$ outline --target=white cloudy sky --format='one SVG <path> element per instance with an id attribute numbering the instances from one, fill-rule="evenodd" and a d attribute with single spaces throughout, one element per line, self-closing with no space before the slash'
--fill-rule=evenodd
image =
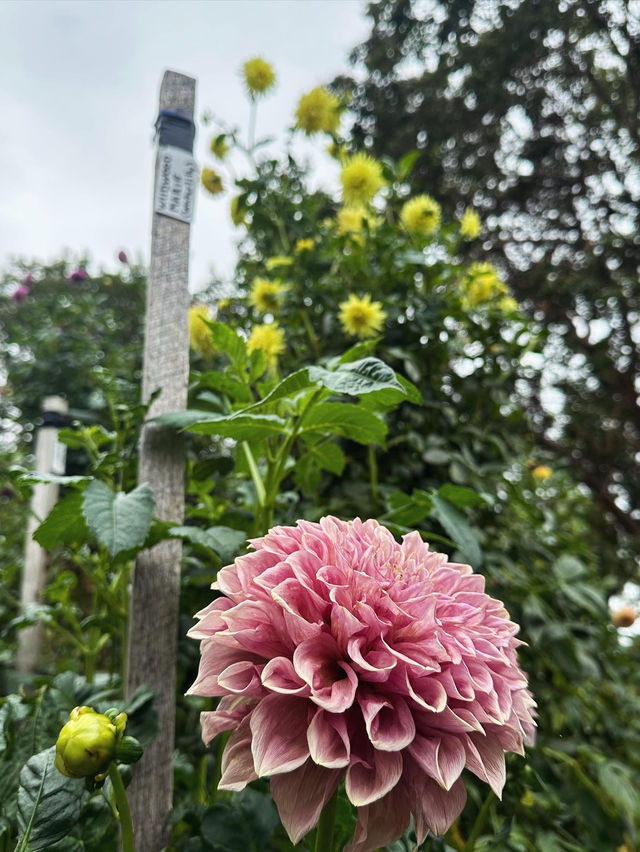
<path id="1" fill-rule="evenodd" d="M 152 127 L 157 110 L 158 89 L 163 70 L 169 67 L 197 78 L 197 114 L 208 108 L 232 123 L 247 126 L 248 107 L 238 70 L 244 60 L 258 54 L 272 62 L 278 74 L 278 90 L 259 105 L 258 134 L 282 134 L 291 121 L 298 95 L 347 68 L 347 54 L 368 32 L 363 0 L 164 0 L 155 3 L 142 0 L 31 0 L 27 2 L 1 1 L 0 13 L 0 267 L 14 255 L 50 260 L 65 250 L 73 254 L 90 253 L 94 267 L 113 268 L 120 247 L 147 263 L 149 238 L 153 160 Z M 198 290 L 207 282 L 211 268 L 224 276 L 232 269 L 234 233 L 228 219 L 228 196 L 221 202 L 200 194 L 192 234 L 191 290 Z M 212 164 L 206 154 L 209 132 L 199 126 L 195 152 L 200 164 Z M 323 162 L 321 142 L 301 144 L 301 154 Z M 330 163 L 320 168 L 323 181 L 335 180 Z"/>

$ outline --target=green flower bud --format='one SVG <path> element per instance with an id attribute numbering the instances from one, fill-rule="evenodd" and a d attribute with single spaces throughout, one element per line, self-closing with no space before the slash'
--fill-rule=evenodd
<path id="1" fill-rule="evenodd" d="M 99 775 L 106 772 L 115 755 L 117 745 L 126 724 L 126 714 L 121 714 L 112 720 L 108 715 L 96 713 L 90 706 L 75 707 L 71 712 L 69 721 L 63 726 L 56 743 L 55 767 L 65 776 L 75 778 Z"/>
<path id="2" fill-rule="evenodd" d="M 123 736 L 116 747 L 115 758 L 119 763 L 131 764 L 139 760 L 143 753 L 143 749 L 138 740 L 131 736 Z"/>

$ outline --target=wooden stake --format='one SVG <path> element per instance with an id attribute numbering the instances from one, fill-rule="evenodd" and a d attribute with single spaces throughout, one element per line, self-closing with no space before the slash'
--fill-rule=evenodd
<path id="1" fill-rule="evenodd" d="M 47 554 L 33 538 L 34 531 L 48 515 L 57 501 L 59 489 L 57 485 L 37 483 L 33 491 L 26 531 L 24 565 L 21 581 L 21 603 L 23 607 L 40 602 L 46 579 Z M 64 474 L 64 467 L 60 468 L 56 465 L 59 445 L 57 439 L 60 423 L 68 411 L 67 401 L 59 396 L 44 397 L 42 406 L 44 421 L 37 434 L 35 468 L 35 472 L 48 474 L 53 473 Z M 16 658 L 16 670 L 22 674 L 31 674 L 37 670 L 42 639 L 42 623 L 21 630 L 18 637 L 18 648 Z"/>
<path id="2" fill-rule="evenodd" d="M 172 805 L 177 641 L 179 608 L 181 543 L 169 540 L 141 553 L 136 562 L 132 586 L 129 628 L 127 690 L 128 695 L 143 683 L 149 685 L 155 693 L 155 707 L 159 715 L 159 733 L 135 768 L 130 797 L 137 852 L 155 852 L 167 844 L 167 836 L 164 821 Z M 175 178 L 173 185 L 168 185 L 167 158 L 172 154 L 164 145 L 161 132 L 155 167 L 156 175 L 150 265 L 147 294 L 142 396 L 145 401 L 158 389 L 162 391 L 151 407 L 149 417 L 186 408 L 189 359 L 188 326 L 188 275 L 190 223 L 157 212 L 159 206 L 165 209 L 177 195 L 181 178 Z M 181 440 L 168 430 L 147 422 L 142 431 L 138 482 L 147 482 L 155 493 L 157 517 L 180 524 L 183 518 L 184 502 L 184 454 Z M 195 79 L 167 70 L 162 80 L 159 102 L 160 114 L 194 119 Z M 190 152 L 172 150 L 176 157 L 188 161 Z M 194 179 L 193 193 L 197 187 L 197 170 Z"/>

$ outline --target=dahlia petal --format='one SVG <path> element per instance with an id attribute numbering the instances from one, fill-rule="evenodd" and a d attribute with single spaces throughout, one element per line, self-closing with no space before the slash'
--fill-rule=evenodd
<path id="1" fill-rule="evenodd" d="M 355 670 L 365 675 L 366 680 L 370 682 L 382 682 L 387 680 L 391 671 L 397 666 L 397 659 L 382 646 L 378 649 L 369 648 L 371 641 L 367 635 L 359 635 L 347 640 L 347 651 Z"/>
<path id="2" fill-rule="evenodd" d="M 257 779 L 251 748 L 250 716 L 247 716 L 236 730 L 230 736 L 222 756 L 221 767 L 222 772 L 218 789 L 237 792 L 243 789 L 249 783 Z"/>
<path id="3" fill-rule="evenodd" d="M 314 591 L 303 586 L 296 576 L 283 581 L 271 591 L 271 596 L 282 608 L 312 624 L 322 624 L 327 607 L 327 603 Z"/>
<path id="4" fill-rule="evenodd" d="M 202 730 L 202 740 L 207 746 L 215 736 L 224 731 L 237 728 L 242 721 L 253 709 L 257 703 L 255 699 L 247 699 L 241 696 L 224 696 L 215 711 L 205 711 L 200 714 L 200 719 Z"/>
<path id="5" fill-rule="evenodd" d="M 453 674 L 450 668 L 446 668 L 439 675 L 439 680 L 444 687 L 449 697 L 464 701 L 471 701 L 475 699 L 475 693 L 467 673 L 466 679 L 460 678 L 454 678 Z M 461 669 L 461 666 L 454 666 L 453 668 Z"/>
<path id="6" fill-rule="evenodd" d="M 406 671 L 406 683 L 409 695 L 419 706 L 438 714 L 446 707 L 447 699 L 447 693 L 444 687 L 439 681 L 436 676 L 412 677 Z"/>
<path id="7" fill-rule="evenodd" d="M 233 644 L 226 644 L 221 637 L 216 637 L 216 640 L 204 640 L 202 655 L 196 680 L 192 686 L 188 689 L 186 694 L 202 695 L 212 697 L 226 694 L 227 689 L 218 685 L 218 676 L 230 666 L 236 663 L 246 663 L 249 658 L 253 663 L 257 659 L 236 643 L 232 637 L 226 637 Z M 215 653 L 206 653 L 213 642 L 215 647 Z"/>
<path id="8" fill-rule="evenodd" d="M 426 777 L 420 800 L 420 810 L 414 813 L 415 826 L 419 844 L 423 841 L 429 829 L 436 835 L 444 835 L 461 813 L 466 803 L 467 795 L 465 786 L 462 780 L 458 779 L 449 791 L 445 791 L 433 780 Z"/>
<path id="9" fill-rule="evenodd" d="M 267 601 L 244 600 L 223 614 L 229 633 L 236 641 L 240 645 L 249 652 L 261 655 L 265 660 L 290 653 L 293 648 L 294 644 L 284 628 L 283 616 Z"/>
<path id="10" fill-rule="evenodd" d="M 381 798 L 397 784 L 402 774 L 403 759 L 401 752 L 394 752 L 376 751 L 372 749 L 371 759 L 366 762 L 352 754 L 351 761 L 346 777 L 345 787 L 349 800 L 357 807 L 369 804 Z"/>
<path id="11" fill-rule="evenodd" d="M 400 783 L 382 798 L 367 806 L 358 808 L 358 818 L 353 841 L 345 847 L 344 852 L 371 852 L 392 843 L 403 835 L 409 824 L 411 815 L 408 798 Z"/>
<path id="12" fill-rule="evenodd" d="M 448 791 L 459 777 L 465 765 L 466 752 L 461 742 L 454 736 L 439 738 L 430 738 L 417 735 L 409 748 L 409 752 L 419 766 L 444 789 Z"/>
<path id="13" fill-rule="evenodd" d="M 265 691 L 261 682 L 259 670 L 254 662 L 246 661 L 247 660 L 234 663 L 226 668 L 218 676 L 218 686 L 228 692 L 254 697 L 261 696 Z"/>
<path id="14" fill-rule="evenodd" d="M 309 686 L 299 677 L 290 659 L 285 657 L 276 657 L 268 662 L 262 671 L 261 676 L 262 682 L 265 687 L 275 692 L 286 694 L 308 696 L 310 692 Z"/>
<path id="15" fill-rule="evenodd" d="M 318 705 L 331 712 L 343 712 L 353 704 L 358 682 L 357 676 L 351 667 L 340 659 L 341 655 L 336 642 L 329 634 L 323 633 L 314 638 L 303 642 L 294 651 L 293 664 L 297 673 L 311 688 L 311 699 Z"/>
<path id="16" fill-rule="evenodd" d="M 290 771 L 301 765 L 309 756 L 309 751 L 306 734 L 308 726 L 309 704 L 306 699 L 276 694 L 263 698 L 252 713 L 250 719 L 252 738 L 251 747 L 256 771 L 259 777 Z"/>
<path id="17" fill-rule="evenodd" d="M 415 735 L 415 723 L 412 715 L 405 701 L 398 695 L 388 696 L 359 689 L 357 697 L 365 722 L 367 733 L 372 744 L 375 748 L 384 751 L 399 751 L 411 743 Z"/>
<path id="18" fill-rule="evenodd" d="M 345 607 L 334 603 L 331 610 L 331 623 L 332 633 L 335 637 L 340 648 L 343 652 L 347 653 L 347 644 L 351 637 L 365 629 L 365 625 L 351 612 Z"/>
<path id="19" fill-rule="evenodd" d="M 342 772 L 318 766 L 311 760 L 307 760 L 302 766 L 290 772 L 274 776 L 270 783 L 271 792 L 279 813 L 281 821 L 291 841 L 295 845 L 315 826 L 325 805 L 330 799 L 338 785 Z"/>
<path id="20" fill-rule="evenodd" d="M 317 764 L 330 768 L 340 768 L 348 765 L 350 757 L 350 743 L 344 714 L 334 714 L 319 708 L 310 723 L 307 733 L 307 737 L 311 758 Z"/>
<path id="21" fill-rule="evenodd" d="M 209 637 L 220 630 L 226 629 L 226 623 L 220 618 L 220 613 L 233 607 L 233 602 L 226 598 L 216 598 L 205 608 L 196 613 L 195 618 L 199 619 L 199 623 L 190 628 L 187 634 L 190 638 L 199 639 L 205 639 Z"/>
<path id="22" fill-rule="evenodd" d="M 501 799 L 503 787 L 506 779 L 505 758 L 503 749 L 498 739 L 490 736 L 484 736 L 477 734 L 469 734 L 461 737 L 466 751 L 466 767 L 478 777 L 488 783 L 497 797 Z"/>

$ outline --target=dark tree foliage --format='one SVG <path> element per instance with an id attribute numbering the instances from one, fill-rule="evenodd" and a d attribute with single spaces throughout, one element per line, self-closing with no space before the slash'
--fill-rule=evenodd
<path id="1" fill-rule="evenodd" d="M 507 273 L 509 283 L 534 316 L 549 329 L 548 366 L 529 388 L 530 411 L 540 446 L 568 466 L 593 493 L 599 508 L 592 522 L 601 539 L 617 535 L 623 558 L 637 551 L 640 538 L 640 479 L 637 462 L 640 451 L 640 313 L 638 203 L 640 196 L 640 23 L 638 4 L 627 0 L 450 0 L 446 2 L 383 0 L 368 7 L 373 26 L 369 38 L 352 52 L 357 74 L 334 81 L 337 88 L 350 93 L 355 114 L 354 143 L 369 145 L 374 152 L 398 157 L 413 147 L 421 151 L 413 176 L 423 189 L 437 197 L 451 216 L 472 203 L 481 213 L 485 226 L 483 247 Z M 634 570 L 628 558 L 626 572 Z"/>

